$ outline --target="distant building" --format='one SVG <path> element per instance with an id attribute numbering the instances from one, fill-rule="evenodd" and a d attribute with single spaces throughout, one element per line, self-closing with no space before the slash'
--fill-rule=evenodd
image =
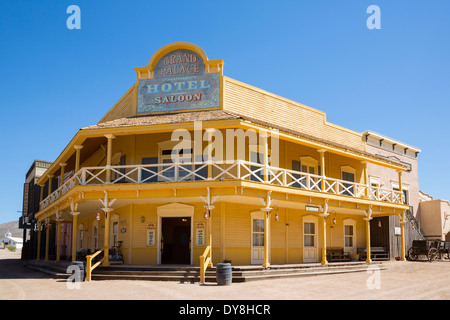
<path id="1" fill-rule="evenodd" d="M 23 240 L 20 238 L 16 237 L 12 237 L 10 232 L 8 231 L 5 235 L 0 241 L 1 245 L 1 248 L 6 248 L 7 244 L 8 245 L 15 247 L 17 248 L 15 249 L 22 249 L 23 245 Z"/>
<path id="2" fill-rule="evenodd" d="M 23 202 L 22 215 L 19 219 L 19 228 L 23 230 L 23 240 L 20 241 L 25 244 L 25 250 L 22 251 L 22 258 L 35 258 L 36 244 L 34 240 L 35 215 L 39 210 L 39 205 L 41 192 L 48 192 L 48 186 L 45 186 L 42 191 L 41 188 L 37 183 L 39 179 L 50 166 L 51 166 L 52 162 L 40 160 L 35 160 L 27 172 L 25 179 L 23 197 Z"/>
<path id="3" fill-rule="evenodd" d="M 418 213 L 421 223 L 421 227 L 428 238 L 434 238 L 442 240 L 450 241 L 450 205 L 449 201 L 440 199 L 434 199 L 430 196 L 420 191 L 420 201 Z"/>
<path id="4" fill-rule="evenodd" d="M 419 228 L 420 224 L 417 217 L 419 206 L 419 185 L 418 162 L 418 155 L 422 150 L 372 131 L 368 131 L 363 132 L 366 143 L 366 150 L 375 155 L 405 166 L 409 168 L 401 174 L 401 188 L 403 195 L 403 203 L 409 206 L 409 210 L 406 211 L 405 236 L 405 241 L 409 249 L 413 240 L 422 239 L 424 235 Z M 390 257 L 400 257 L 400 225 L 398 219 L 394 216 L 387 216 L 375 219 L 375 223 L 371 223 L 371 238 L 372 246 L 384 246 L 390 248 Z M 390 189 L 396 191 L 400 190 L 398 173 L 392 170 L 385 170 L 381 167 L 369 163 L 368 166 L 369 183 L 372 188 L 370 193 L 377 193 L 378 188 Z M 382 196 L 375 194 L 371 194 L 371 197 Z"/>

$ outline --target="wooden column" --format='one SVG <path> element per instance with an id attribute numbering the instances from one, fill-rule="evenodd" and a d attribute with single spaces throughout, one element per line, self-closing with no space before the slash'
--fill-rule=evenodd
<path id="1" fill-rule="evenodd" d="M 80 157 L 81 149 L 85 146 L 81 145 L 75 145 L 74 147 L 76 150 L 76 155 L 75 168 L 74 172 L 75 174 L 79 171 L 80 165 Z"/>
<path id="2" fill-rule="evenodd" d="M 61 187 L 64 183 L 65 168 L 67 165 L 67 163 L 60 163 L 61 169 L 60 183 L 59 187 Z"/>
<path id="3" fill-rule="evenodd" d="M 40 261 L 41 243 L 41 234 L 42 224 L 39 220 L 37 223 L 38 229 L 37 250 L 36 261 Z"/>
<path id="4" fill-rule="evenodd" d="M 403 212 L 400 217 L 400 221 L 401 235 L 401 261 L 405 261 L 406 260 L 406 256 L 405 239 L 404 225 L 405 223 L 405 213 Z"/>
<path id="5" fill-rule="evenodd" d="M 112 159 L 112 139 L 116 138 L 115 137 L 115 136 L 111 134 L 108 134 L 104 136 L 107 138 L 107 154 L 106 161 L 107 159 L 106 168 L 106 183 L 110 183 L 111 181 L 111 168 L 110 170 Z"/>
<path id="6" fill-rule="evenodd" d="M 368 162 L 366 161 L 362 161 L 363 167 L 363 176 L 364 182 L 363 182 L 366 187 L 365 190 L 365 198 L 369 199 L 369 193 L 370 187 L 369 183 L 368 170 Z"/>
<path id="7" fill-rule="evenodd" d="M 104 255 L 105 259 L 103 263 L 103 266 L 110 266 L 109 257 L 110 236 L 110 218 L 111 212 L 114 210 L 111 208 L 100 208 L 104 211 L 105 215 L 105 223 L 104 242 L 104 247 L 105 247 L 104 251 Z"/>
<path id="8" fill-rule="evenodd" d="M 71 212 L 71 213 L 73 217 L 72 236 L 72 261 L 76 261 L 76 257 L 77 241 L 78 232 L 77 231 L 78 228 L 77 217 L 79 214 L 79 212 Z"/>
<path id="9" fill-rule="evenodd" d="M 321 173 L 322 177 L 321 190 L 323 192 L 325 192 L 325 181 L 326 177 L 325 170 L 325 157 L 324 155 L 326 151 L 325 149 L 320 149 L 318 150 L 317 150 L 320 154 Z"/>
<path id="10" fill-rule="evenodd" d="M 48 262 L 49 258 L 49 234 L 51 223 L 50 225 L 49 218 L 46 218 L 46 224 L 45 222 L 46 229 L 46 233 L 45 250 L 45 262 Z"/>
<path id="11" fill-rule="evenodd" d="M 398 170 L 398 181 L 400 194 L 401 200 L 402 205 L 404 202 L 403 196 L 402 181 L 402 171 L 400 170 Z"/>
<path id="12" fill-rule="evenodd" d="M 366 222 L 366 246 L 367 256 L 366 261 L 367 263 L 371 263 L 372 262 L 371 258 L 370 237 L 370 220 L 373 218 L 369 217 L 365 217 L 367 218 L 363 218 Z"/>
<path id="13" fill-rule="evenodd" d="M 263 267 L 266 268 L 270 267 L 269 252 L 269 235 L 270 231 L 269 227 L 270 219 L 270 212 L 273 208 L 264 208 L 260 209 L 264 212 L 264 219 L 265 217 L 264 224 L 264 258 Z"/>

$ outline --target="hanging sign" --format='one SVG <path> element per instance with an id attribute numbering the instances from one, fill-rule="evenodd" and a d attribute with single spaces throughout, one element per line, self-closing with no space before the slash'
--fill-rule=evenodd
<path id="1" fill-rule="evenodd" d="M 149 223 L 148 222 L 146 232 L 147 230 L 147 241 L 146 245 L 149 246 L 155 246 L 156 228 L 156 224 L 154 223 Z"/>
<path id="2" fill-rule="evenodd" d="M 196 245 L 199 246 L 204 246 L 205 244 L 205 223 L 201 222 L 197 223 L 196 223 L 195 227 L 196 241 Z"/>
<path id="3" fill-rule="evenodd" d="M 141 80 L 139 82 L 137 108 L 137 114 L 167 112 L 183 110 L 192 110 L 220 108 L 219 79 L 219 74 L 215 73 L 211 74 L 205 73 L 205 66 L 202 58 L 196 53 L 192 51 L 184 49 L 179 49 L 168 53 L 161 58 L 157 63 L 153 72 L 153 79 Z"/>

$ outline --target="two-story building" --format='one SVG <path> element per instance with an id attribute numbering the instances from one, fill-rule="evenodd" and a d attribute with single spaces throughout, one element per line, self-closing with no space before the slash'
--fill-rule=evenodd
<path id="1" fill-rule="evenodd" d="M 402 174 L 410 169 L 407 165 L 367 150 L 365 135 L 327 122 L 326 113 L 227 77 L 223 73 L 224 61 L 209 60 L 203 50 L 196 45 L 182 42 L 167 45 L 154 53 L 147 66 L 136 68 L 137 80 L 98 123 L 79 130 L 38 182 L 42 188 L 40 210 L 37 215 L 40 233 L 47 232 L 52 224 L 59 230 L 62 224 L 71 225 L 72 259 L 82 250 L 105 252 L 104 266 L 109 265 L 110 250 L 119 251 L 125 264 L 155 265 L 160 264 L 202 264 L 198 257 L 211 255 L 213 263 L 230 261 L 235 265 L 260 264 L 264 265 L 315 262 L 327 263 L 327 248 L 342 248 L 346 253 L 355 255 L 363 250 L 370 252 L 370 224 L 382 217 L 393 217 L 399 221 L 401 229 L 401 258 L 405 258 L 404 230 L 405 212 L 410 207 L 403 201 Z M 372 166 L 396 176 L 397 185 L 374 186 L 370 181 L 368 169 Z M 61 230 L 54 238 L 58 260 L 61 253 Z"/>

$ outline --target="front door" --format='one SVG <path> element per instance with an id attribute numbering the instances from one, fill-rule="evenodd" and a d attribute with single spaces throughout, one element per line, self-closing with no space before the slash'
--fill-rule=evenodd
<path id="1" fill-rule="evenodd" d="M 317 231 L 318 219 L 315 217 L 308 217 L 303 219 L 303 262 L 309 263 L 312 262 L 318 262 L 318 256 Z"/>
<path id="2" fill-rule="evenodd" d="M 191 218 L 189 217 L 162 217 L 161 252 L 161 264 L 190 264 L 190 260 Z"/>
<path id="3" fill-rule="evenodd" d="M 264 216 L 262 212 L 260 213 L 252 213 L 252 237 L 251 242 L 252 240 L 251 253 L 251 264 L 262 264 L 264 261 Z"/>

